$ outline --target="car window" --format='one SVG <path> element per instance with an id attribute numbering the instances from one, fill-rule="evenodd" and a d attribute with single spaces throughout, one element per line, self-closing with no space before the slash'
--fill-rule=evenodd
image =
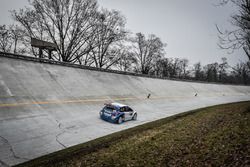
<path id="1" fill-rule="evenodd" d="M 111 110 L 111 111 L 115 110 L 115 107 L 113 106 L 106 106 L 105 109 L 107 110 Z"/>
<path id="2" fill-rule="evenodd" d="M 127 107 L 127 111 L 129 112 L 134 111 L 129 107 Z"/>
<path id="3" fill-rule="evenodd" d="M 122 107 L 121 110 L 123 112 L 129 112 L 133 111 L 130 107 L 126 106 L 124 107 Z"/>
<path id="4" fill-rule="evenodd" d="M 126 108 L 125 107 L 121 107 L 120 110 L 122 112 L 126 112 Z"/>

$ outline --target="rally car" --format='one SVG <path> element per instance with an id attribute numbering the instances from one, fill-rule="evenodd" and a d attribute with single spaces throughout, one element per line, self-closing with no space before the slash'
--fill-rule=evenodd
<path id="1" fill-rule="evenodd" d="M 125 121 L 132 120 L 136 120 L 137 118 L 137 112 L 133 110 L 128 106 L 123 104 L 117 103 L 107 103 L 109 104 L 105 104 L 104 108 L 100 111 L 100 118 L 107 121 L 120 124 Z"/>

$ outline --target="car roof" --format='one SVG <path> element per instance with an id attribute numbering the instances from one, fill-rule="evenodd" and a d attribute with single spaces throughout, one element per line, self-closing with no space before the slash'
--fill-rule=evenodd
<path id="1" fill-rule="evenodd" d="M 121 108 L 122 107 L 128 106 L 127 105 L 119 103 L 111 103 L 111 105 Z"/>

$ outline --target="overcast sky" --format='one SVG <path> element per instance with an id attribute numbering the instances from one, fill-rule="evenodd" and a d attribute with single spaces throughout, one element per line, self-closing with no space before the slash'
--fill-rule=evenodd
<path id="1" fill-rule="evenodd" d="M 127 19 L 126 27 L 133 33 L 141 32 L 147 34 L 154 34 L 161 38 L 163 42 L 167 43 L 166 52 L 166 57 L 176 57 L 189 59 L 191 64 L 200 61 L 203 65 L 217 61 L 218 62 L 222 57 L 226 57 L 231 65 L 235 64 L 241 61 L 246 61 L 247 59 L 242 50 L 235 51 L 233 54 L 228 54 L 226 50 L 221 50 L 217 45 L 218 41 L 217 34 L 218 33 L 215 26 L 217 24 L 224 29 L 231 29 L 233 28 L 229 22 L 230 20 L 230 15 L 236 12 L 235 8 L 231 5 L 221 7 L 217 7 L 212 4 L 216 4 L 217 0 L 99 0 L 100 6 L 106 8 L 119 10 Z M 13 22 L 10 16 L 9 10 L 18 9 L 28 5 L 28 0 L 0 0 L 1 3 L 0 8 L 0 24 L 11 24 Z"/>

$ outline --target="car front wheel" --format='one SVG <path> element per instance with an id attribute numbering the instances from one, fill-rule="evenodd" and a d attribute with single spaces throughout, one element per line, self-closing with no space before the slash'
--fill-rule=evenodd
<path id="1" fill-rule="evenodd" d="M 137 114 L 134 114 L 134 117 L 133 115 L 132 120 L 137 120 Z"/>
<path id="2" fill-rule="evenodd" d="M 124 120 L 122 116 L 120 116 L 117 122 L 119 124 L 121 124 Z"/>

